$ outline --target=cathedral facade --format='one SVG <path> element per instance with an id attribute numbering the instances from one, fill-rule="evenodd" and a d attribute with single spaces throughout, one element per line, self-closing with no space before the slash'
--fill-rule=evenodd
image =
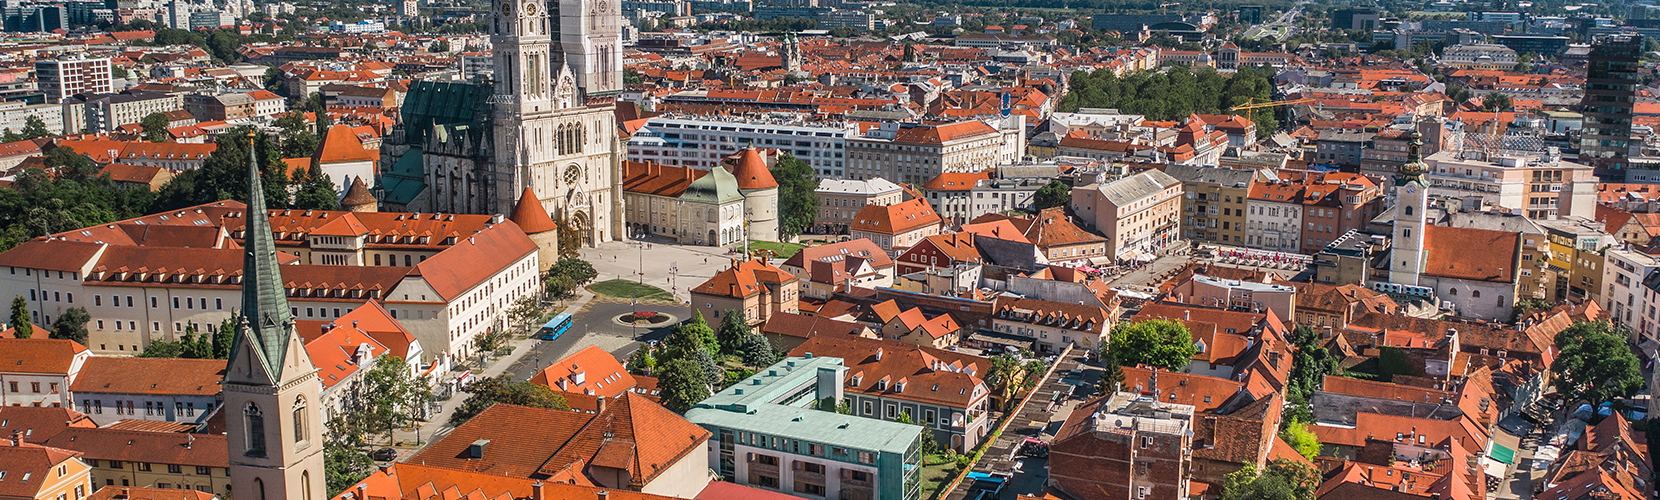
<path id="1" fill-rule="evenodd" d="M 393 165 L 383 177 L 383 202 L 390 208 L 456 213 L 512 214 L 526 188 L 542 197 L 538 201 L 554 220 L 574 226 L 585 245 L 624 238 L 619 163 L 624 154 L 613 112 L 616 96 L 622 88 L 620 6 L 611 0 L 498 0 L 492 7 L 491 40 L 495 75 L 488 82 L 460 83 L 417 82 L 403 107 L 404 121 L 383 150 L 385 164 Z"/>

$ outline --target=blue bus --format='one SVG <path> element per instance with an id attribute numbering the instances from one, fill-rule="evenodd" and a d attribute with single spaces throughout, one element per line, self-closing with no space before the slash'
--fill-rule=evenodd
<path id="1" fill-rule="evenodd" d="M 540 330 L 540 339 L 545 340 L 554 340 L 558 338 L 571 328 L 573 317 L 567 313 L 560 313 L 544 325 Z"/>

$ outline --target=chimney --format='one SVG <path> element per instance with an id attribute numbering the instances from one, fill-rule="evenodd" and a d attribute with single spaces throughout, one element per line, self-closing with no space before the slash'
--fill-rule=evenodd
<path id="1" fill-rule="evenodd" d="M 1191 311 L 1189 310 L 1184 310 L 1183 313 L 1183 320 L 1186 321 L 1190 321 Z"/>
<path id="2" fill-rule="evenodd" d="M 12 434 L 12 446 L 20 446 L 21 442 L 22 430 L 14 430 Z"/>
<path id="3" fill-rule="evenodd" d="M 538 481 L 533 484 L 532 500 L 548 500 L 546 496 L 546 483 Z"/>
<path id="4" fill-rule="evenodd" d="M 597 405 L 596 414 L 602 413 L 606 410 L 607 406 L 607 398 L 603 397 L 599 397 L 595 399 Z"/>
<path id="5" fill-rule="evenodd" d="M 598 500 L 608 500 L 608 491 L 601 490 L 596 492 L 596 496 Z"/>

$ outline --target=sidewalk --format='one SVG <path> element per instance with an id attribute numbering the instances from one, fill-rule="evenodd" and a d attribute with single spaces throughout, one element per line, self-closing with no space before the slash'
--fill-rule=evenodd
<path id="1" fill-rule="evenodd" d="M 440 409 L 429 417 L 419 428 L 419 435 L 405 430 L 394 432 L 395 442 L 420 442 L 422 446 L 447 434 L 452 428 L 447 422 L 455 410 L 468 395 L 464 392 L 458 392 L 442 403 Z M 480 372 L 475 374 L 475 378 L 499 376 L 521 358 L 531 352 L 531 347 L 541 340 L 532 337 L 517 339 L 508 344 L 513 347 L 512 353 L 500 358 L 492 359 L 489 365 Z M 579 289 L 577 298 L 569 301 L 562 312 L 572 313 L 581 309 L 596 297 L 584 289 Z M 399 462 L 413 455 L 413 451 L 420 447 L 400 446 Z"/>

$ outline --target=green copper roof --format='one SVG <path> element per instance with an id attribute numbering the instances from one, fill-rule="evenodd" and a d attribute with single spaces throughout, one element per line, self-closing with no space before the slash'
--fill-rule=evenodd
<path id="1" fill-rule="evenodd" d="M 489 90 L 469 83 L 449 82 L 415 81 L 411 85 L 400 110 L 405 132 L 405 144 L 421 144 L 428 130 L 434 125 L 474 123 L 479 98 L 489 95 Z M 478 117 L 481 123 L 490 117 L 486 114 Z"/>
<path id="2" fill-rule="evenodd" d="M 923 427 L 887 420 L 849 415 L 810 408 L 818 399 L 816 384 L 820 370 L 832 370 L 834 379 L 841 380 L 847 369 L 840 357 L 789 357 L 698 403 L 684 414 L 688 420 L 701 426 L 754 432 L 857 450 L 905 455 L 919 438 Z"/>
<path id="3" fill-rule="evenodd" d="M 381 187 L 384 191 L 384 202 L 391 204 L 406 205 L 427 187 L 424 181 L 423 164 L 424 153 L 420 148 L 410 147 L 391 167 L 383 172 L 379 182 Z"/>
<path id="4" fill-rule="evenodd" d="M 724 168 L 717 167 L 711 169 L 710 173 L 692 182 L 679 199 L 686 202 L 702 203 L 719 205 L 736 201 L 742 201 L 743 197 L 740 192 L 736 177 Z"/>
<path id="5" fill-rule="evenodd" d="M 283 360 L 293 329 L 293 322 L 277 260 L 272 231 L 269 222 L 252 134 L 250 132 L 249 191 L 243 245 L 245 252 L 242 288 L 242 323 L 237 330 L 232 350 L 233 356 L 240 356 L 244 350 L 237 348 L 246 342 L 255 342 L 254 349 L 249 350 L 266 369 L 274 381 L 281 381 Z"/>

